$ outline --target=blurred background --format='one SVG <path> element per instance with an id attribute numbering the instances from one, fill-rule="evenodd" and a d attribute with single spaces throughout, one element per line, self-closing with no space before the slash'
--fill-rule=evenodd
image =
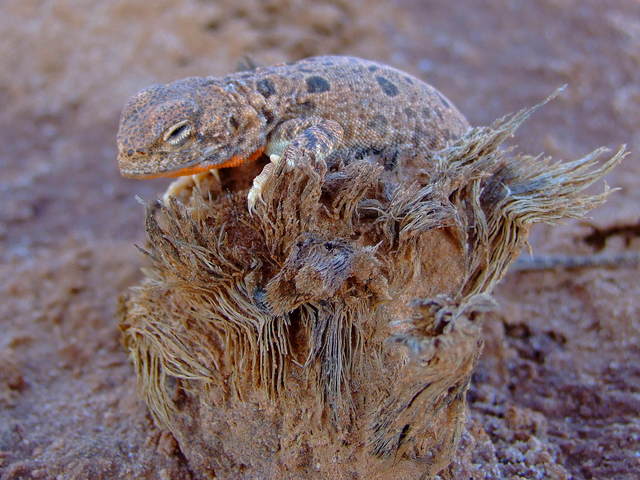
<path id="1" fill-rule="evenodd" d="M 606 180 L 619 190 L 585 222 L 569 222 L 558 228 L 538 227 L 531 235 L 535 253 L 594 253 L 588 236 L 599 231 L 608 251 L 637 248 L 640 182 L 640 2 L 633 0 L 408 0 L 385 2 L 361 0 L 148 0 L 3 0 L 0 4 L 0 319 L 4 333 L 0 340 L 0 478 L 82 478 L 90 473 L 113 478 L 154 476 L 160 470 L 188 476 L 171 440 L 154 430 L 135 396 L 131 369 L 120 346 L 115 317 L 117 295 L 138 279 L 142 260 L 132 244 L 143 239 L 142 209 L 133 196 L 152 199 L 166 188 L 166 179 L 141 182 L 119 178 L 115 158 L 115 138 L 120 110 L 128 97 L 147 85 L 193 75 L 222 75 L 234 70 L 245 54 L 265 65 L 320 54 L 350 54 L 388 63 L 422 78 L 444 92 L 475 125 L 484 125 L 503 115 L 536 103 L 565 82 L 568 90 L 523 125 L 513 143 L 528 154 L 548 153 L 559 159 L 575 159 L 602 145 L 613 148 L 627 143 L 632 153 Z M 503 310 L 487 323 L 486 350 L 470 395 L 472 413 L 462 453 L 450 474 L 478 478 L 631 478 L 640 466 L 640 374 L 638 342 L 640 334 L 637 272 L 626 270 L 512 274 L 497 292 Z"/>

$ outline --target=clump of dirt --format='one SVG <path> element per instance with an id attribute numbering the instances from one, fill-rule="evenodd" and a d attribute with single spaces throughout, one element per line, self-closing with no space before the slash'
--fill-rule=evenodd
<path id="1" fill-rule="evenodd" d="M 253 215 L 246 208 L 247 190 L 225 193 L 219 184 L 204 192 L 198 183 L 183 204 L 172 198 L 147 209 L 145 252 L 152 262 L 144 280 L 121 305 L 120 325 L 136 371 L 141 392 L 158 425 L 172 432 L 191 469 L 201 478 L 325 478 L 330 471 L 332 477 L 419 478 L 436 474 L 449 465 L 457 449 L 466 416 L 466 392 L 481 349 L 482 313 L 496 308 L 490 293 L 525 243 L 530 224 L 578 216 L 603 201 L 606 195 L 584 196 L 581 192 L 619 163 L 623 149 L 596 169 L 598 152 L 566 164 L 552 164 L 540 158 L 503 153 L 500 146 L 534 109 L 498 121 L 491 128 L 475 128 L 432 157 L 407 163 L 419 166 L 420 176 L 409 169 L 384 170 L 379 158 L 342 158 L 330 167 L 321 159 L 289 151 L 266 171 Z M 530 442 L 512 446 L 507 453 L 528 469 L 552 463 L 548 447 Z M 532 420 L 514 408 L 506 411 L 507 429 L 517 431 L 510 439 L 526 440 L 544 419 Z M 457 119 L 443 118 L 443 129 Z"/>

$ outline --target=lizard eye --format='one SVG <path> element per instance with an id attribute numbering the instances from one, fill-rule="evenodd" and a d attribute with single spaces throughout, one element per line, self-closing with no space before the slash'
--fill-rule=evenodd
<path id="1" fill-rule="evenodd" d="M 184 120 L 174 125 L 167 130 L 164 135 L 163 138 L 164 141 L 172 145 L 177 146 L 181 145 L 190 135 L 192 130 L 188 124 L 188 120 Z"/>

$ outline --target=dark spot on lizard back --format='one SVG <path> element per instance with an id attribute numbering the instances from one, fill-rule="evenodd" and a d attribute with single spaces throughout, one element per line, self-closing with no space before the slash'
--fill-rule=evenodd
<path id="1" fill-rule="evenodd" d="M 376 80 L 377 80 L 384 93 L 390 96 L 394 96 L 398 95 L 399 91 L 396 85 L 385 78 L 380 76 L 376 76 Z"/>
<path id="2" fill-rule="evenodd" d="M 299 71 L 307 73 L 312 73 L 313 71 L 312 69 L 304 67 L 300 67 L 299 70 Z"/>
<path id="3" fill-rule="evenodd" d="M 408 76 L 404 76 L 404 80 L 410 84 L 413 84 L 414 83 L 412 78 Z"/>
<path id="4" fill-rule="evenodd" d="M 388 123 L 387 119 L 385 116 L 381 114 L 377 114 L 367 123 L 367 127 L 373 128 L 374 129 L 380 132 L 380 131 L 384 131 Z"/>
<path id="5" fill-rule="evenodd" d="M 308 93 L 319 93 L 326 92 L 330 90 L 330 85 L 328 81 L 324 78 L 319 76 L 311 76 L 306 79 L 307 89 Z"/>
<path id="6" fill-rule="evenodd" d="M 413 118 L 416 116 L 416 112 L 411 108 L 410 107 L 406 107 L 404 110 L 405 115 L 409 118 Z"/>
<path id="7" fill-rule="evenodd" d="M 372 65 L 368 67 L 368 69 L 369 71 L 374 72 L 378 70 L 378 67 L 376 65 Z"/>
<path id="8" fill-rule="evenodd" d="M 268 79 L 263 79 L 258 81 L 256 87 L 258 91 L 265 99 L 270 97 L 272 95 L 277 93 L 274 85 L 272 81 Z"/>

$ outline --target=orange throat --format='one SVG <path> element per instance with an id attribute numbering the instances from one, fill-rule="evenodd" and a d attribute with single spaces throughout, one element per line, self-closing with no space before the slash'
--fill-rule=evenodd
<path id="1" fill-rule="evenodd" d="M 235 156 L 220 164 L 208 165 L 203 166 L 201 165 L 196 165 L 169 172 L 162 173 L 146 177 L 147 178 L 169 177 L 172 178 L 203 173 L 210 170 L 223 168 L 236 167 L 256 160 L 263 154 L 265 147 L 260 148 L 247 157 Z"/>

